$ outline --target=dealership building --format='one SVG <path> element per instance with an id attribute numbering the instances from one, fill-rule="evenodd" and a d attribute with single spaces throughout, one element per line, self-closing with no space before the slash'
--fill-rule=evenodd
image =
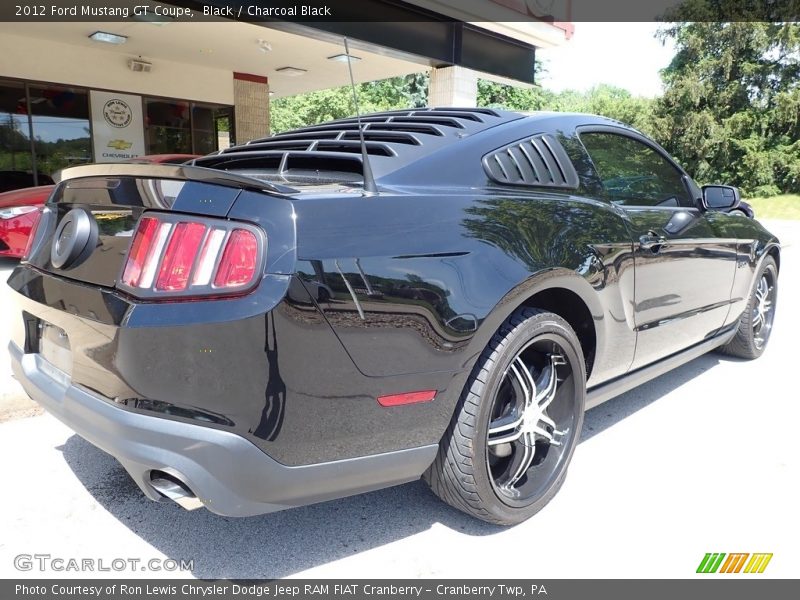
<path id="1" fill-rule="evenodd" d="M 530 0 L 371 0 L 359 3 L 391 16 L 391 20 L 369 22 L 303 23 L 276 20 L 268 22 L 185 20 L 136 15 L 107 21 L 0 22 L 0 171 L 25 171 L 42 180 L 62 167 L 87 162 L 107 162 L 145 154 L 177 153 L 204 154 L 228 145 L 270 135 L 269 100 L 348 84 L 348 58 L 341 41 L 348 37 L 354 79 L 363 82 L 430 70 L 429 104 L 435 106 L 466 106 L 476 104 L 478 78 L 532 85 L 535 49 L 564 44 L 573 32 L 571 24 L 532 14 Z"/>

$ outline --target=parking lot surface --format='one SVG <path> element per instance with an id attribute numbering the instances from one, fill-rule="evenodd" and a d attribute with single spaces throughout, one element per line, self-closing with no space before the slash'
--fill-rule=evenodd
<path id="1" fill-rule="evenodd" d="M 17 418 L 35 412 L 11 377 L 4 349 L 0 364 L 0 404 L 10 416 L 0 427 L 0 452 L 5 480 L 0 498 L 0 577 L 170 576 L 209 578 L 338 577 L 691 578 L 706 552 L 767 552 L 775 555 L 762 577 L 796 577 L 800 560 L 800 447 L 796 440 L 800 412 L 797 385 L 800 284 L 800 222 L 767 222 L 783 243 L 778 310 L 771 342 L 763 358 L 749 363 L 711 353 L 588 412 L 583 433 L 564 488 L 544 510 L 517 528 L 500 528 L 480 523 L 440 503 L 420 482 L 314 506 L 245 519 L 222 518 L 204 510 L 185 512 L 173 504 L 148 502 L 114 459 L 84 441 L 49 415 Z M 13 564 L 19 554 L 44 554 L 64 558 L 163 560 L 194 561 L 190 569 L 180 572 L 141 572 L 141 568 L 102 572 L 18 571 Z M 0 292 L 0 336 L 6 341 L 9 319 L 16 318 L 4 284 Z M 4 282 L 14 263 L 0 262 L 0 277 Z"/>

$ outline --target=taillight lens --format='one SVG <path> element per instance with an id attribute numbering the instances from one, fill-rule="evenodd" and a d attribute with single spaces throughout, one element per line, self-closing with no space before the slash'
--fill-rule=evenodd
<path id="1" fill-rule="evenodd" d="M 32 215 L 33 221 L 31 228 L 21 260 L 26 261 L 30 256 L 42 219 L 43 209 L 40 207 L 34 209 L 36 212 Z"/>
<path id="2" fill-rule="evenodd" d="M 221 259 L 213 285 L 218 288 L 227 288 L 240 286 L 252 280 L 256 267 L 258 255 L 258 246 L 256 237 L 252 232 L 241 229 L 235 229 L 230 235 Z"/>
<path id="3" fill-rule="evenodd" d="M 152 298 L 171 296 L 215 296 L 248 291 L 255 283 L 264 252 L 266 240 L 262 232 L 251 226 L 214 219 L 189 219 L 176 215 L 149 214 L 139 221 L 123 271 L 119 287 L 139 297 Z"/>
<path id="4" fill-rule="evenodd" d="M 153 250 L 153 242 L 159 223 L 156 218 L 146 218 L 141 219 L 136 231 L 131 248 L 129 252 L 122 278 L 123 283 L 132 287 L 138 287 L 141 281 L 143 271 L 148 255 Z"/>
<path id="5" fill-rule="evenodd" d="M 207 229 L 205 225 L 198 223 L 178 223 L 168 245 L 162 261 L 156 286 L 156 290 L 177 291 L 186 289 L 192 267 L 199 252 L 200 246 Z"/>

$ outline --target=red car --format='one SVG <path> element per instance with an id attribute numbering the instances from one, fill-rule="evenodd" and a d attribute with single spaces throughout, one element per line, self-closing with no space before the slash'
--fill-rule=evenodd
<path id="1" fill-rule="evenodd" d="M 48 198 L 54 186 L 50 185 L 14 190 L 0 194 L 0 257 L 11 257 L 20 258 L 24 254 L 29 236 L 37 222 L 41 213 L 40 209 Z"/>
<path id="2" fill-rule="evenodd" d="M 55 186 L 51 185 L 36 186 L 0 193 L 0 257 L 20 258 L 24 255 L 29 237 L 38 220 L 41 213 L 41 208 L 47 200 Z M 136 158 L 125 162 L 141 163 L 180 164 L 197 157 L 197 155 L 185 154 L 155 154 Z"/>

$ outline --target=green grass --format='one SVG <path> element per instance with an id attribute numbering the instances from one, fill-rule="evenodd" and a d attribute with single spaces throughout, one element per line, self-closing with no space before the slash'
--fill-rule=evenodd
<path id="1" fill-rule="evenodd" d="M 744 200 L 752 205 L 757 219 L 785 219 L 800 220 L 800 195 L 794 194 L 787 194 L 765 198 L 745 198 Z"/>

